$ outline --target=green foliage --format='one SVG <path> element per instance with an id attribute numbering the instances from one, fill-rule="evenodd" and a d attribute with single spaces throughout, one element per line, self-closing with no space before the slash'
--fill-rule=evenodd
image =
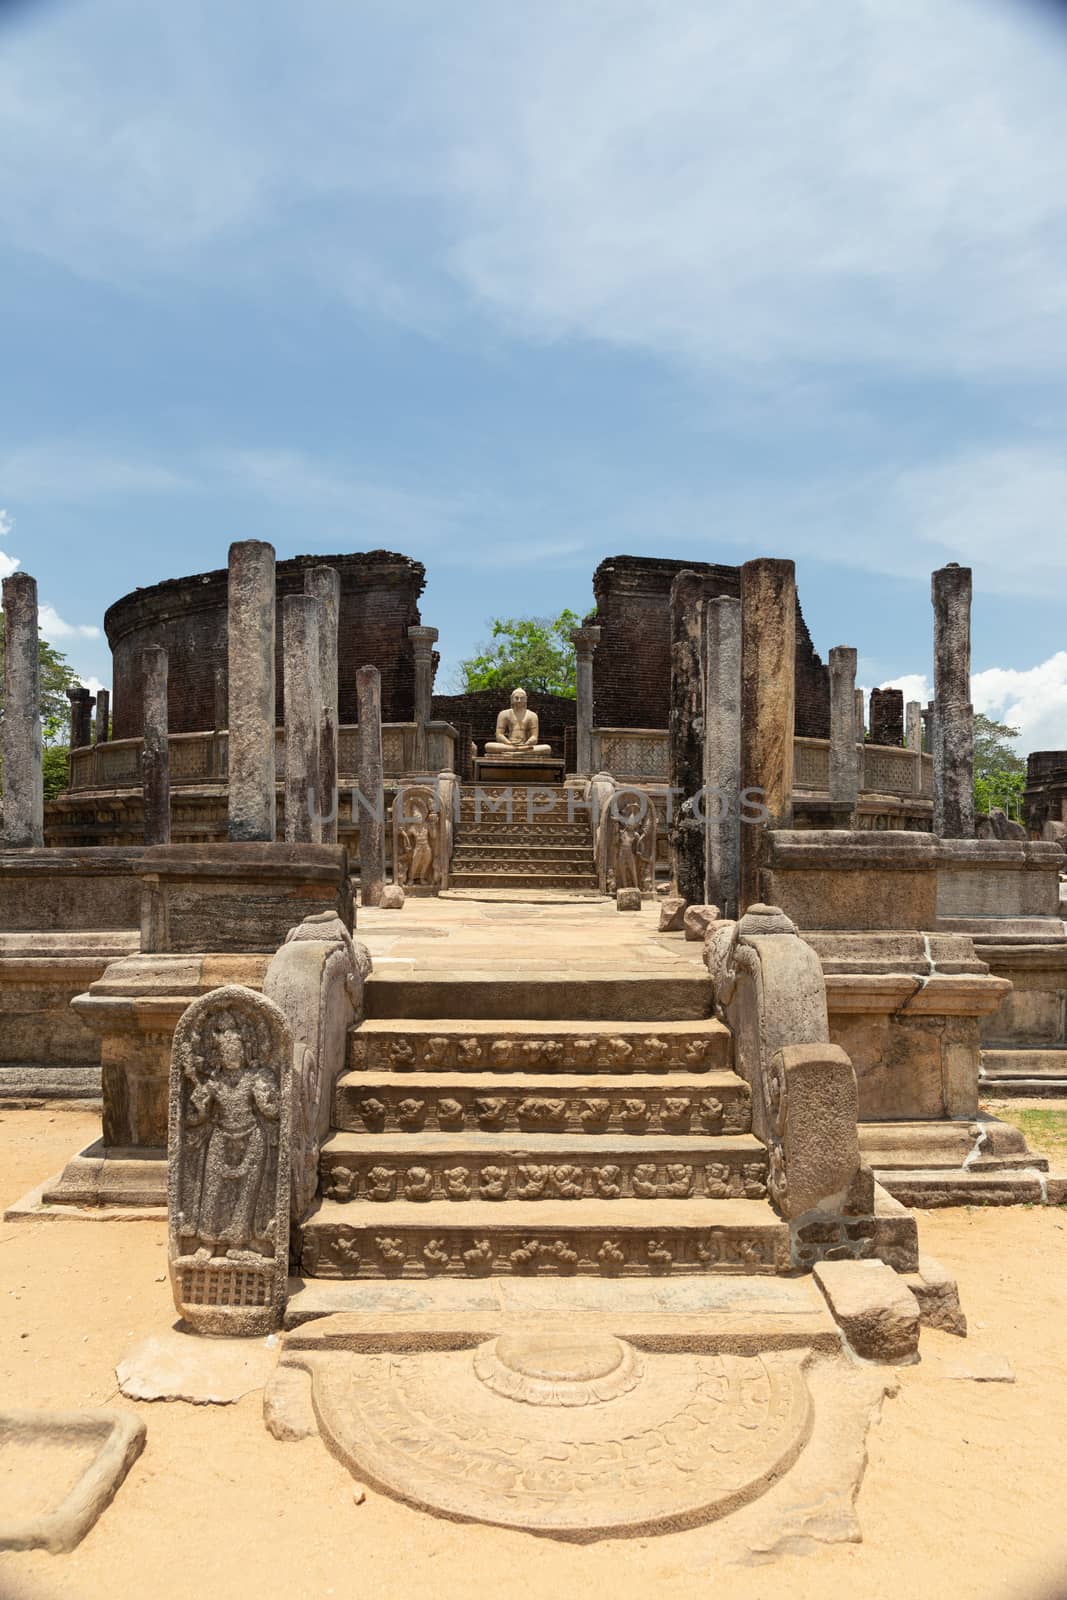
<path id="1" fill-rule="evenodd" d="M 65 690 L 80 681 L 63 654 L 42 638 L 39 643 L 42 731 L 44 744 L 43 759 L 43 787 L 45 800 L 54 799 L 69 786 L 69 751 L 68 747 L 70 707 Z M 0 611 L 0 717 L 3 711 L 3 673 L 5 650 L 4 616 Z M 0 792 L 2 792 L 2 772 L 0 772 Z"/>
<path id="2" fill-rule="evenodd" d="M 1020 730 L 998 722 L 978 712 L 974 719 L 974 788 L 976 813 L 986 814 L 995 807 L 1002 808 L 1009 818 L 1020 820 L 1022 813 L 1023 792 L 1025 785 L 1025 762 L 1016 752 L 1010 741 L 1018 737 Z"/>
<path id="3" fill-rule="evenodd" d="M 63 654 L 42 638 L 39 642 L 41 697 L 41 713 L 43 725 L 43 738 L 46 745 L 55 745 L 66 739 L 69 733 L 70 705 L 66 695 L 66 689 L 81 682 Z M 4 617 L 0 612 L 0 716 L 3 709 L 3 670 L 5 651 Z"/>
<path id="4" fill-rule="evenodd" d="M 533 692 L 576 698 L 576 652 L 570 637 L 571 630 L 580 626 L 581 618 L 573 611 L 565 608 L 556 619 L 541 617 L 497 619 L 492 622 L 492 639 L 475 655 L 460 663 L 457 685 L 460 691 L 467 693 L 491 689 L 507 694 L 519 687 Z"/>

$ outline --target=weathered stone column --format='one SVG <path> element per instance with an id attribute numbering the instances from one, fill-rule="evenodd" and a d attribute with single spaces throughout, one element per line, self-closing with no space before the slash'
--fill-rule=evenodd
<path id="1" fill-rule="evenodd" d="M 425 775 L 429 772 L 428 725 L 432 715 L 433 647 L 439 636 L 437 628 L 411 625 L 406 632 L 413 645 L 415 664 L 415 720 L 416 726 L 414 764 L 416 774 Z"/>
<path id="2" fill-rule="evenodd" d="M 67 689 L 66 694 L 71 706 L 70 737 L 70 750 L 85 748 L 92 743 L 92 714 L 95 701 L 88 688 L 78 685 Z"/>
<path id="3" fill-rule="evenodd" d="M 592 733 L 594 718 L 593 685 L 593 657 L 601 635 L 601 628 L 589 625 L 573 630 L 571 635 L 576 651 L 577 714 L 576 723 L 576 776 L 587 778 L 592 777 Z"/>
<path id="4" fill-rule="evenodd" d="M 339 713 L 338 708 L 338 624 L 340 605 L 340 573 L 335 569 L 324 565 L 309 569 L 305 575 L 305 590 L 319 602 L 319 671 L 322 702 L 319 748 L 318 803 L 321 819 L 322 843 L 337 843 L 337 817 L 338 801 L 337 774 Z"/>
<path id="5" fill-rule="evenodd" d="M 913 793 L 920 794 L 922 787 L 922 764 L 923 732 L 922 709 L 920 702 L 908 702 L 906 708 L 906 746 L 914 755 L 913 784 Z"/>
<path id="6" fill-rule="evenodd" d="M 969 838 L 974 836 L 973 759 L 973 711 L 970 688 L 970 625 L 972 590 L 972 570 L 952 563 L 932 574 L 931 594 L 934 613 L 934 709 L 933 746 L 934 768 L 934 832 L 944 838 Z"/>
<path id="7" fill-rule="evenodd" d="M 685 569 L 673 579 L 670 594 L 671 677 L 669 711 L 669 770 L 672 792 L 669 830 L 673 880 L 677 894 L 689 904 L 701 904 L 705 889 L 704 828 L 698 816 L 700 792 L 704 782 L 704 691 L 703 638 L 705 592 L 703 576 Z"/>
<path id="8" fill-rule="evenodd" d="M 385 838 L 384 771 L 382 751 L 381 684 L 379 669 L 368 665 L 357 670 L 356 678 L 358 722 L 359 829 L 361 903 L 365 906 L 376 906 L 380 904 L 385 883 Z"/>
<path id="9" fill-rule="evenodd" d="M 94 743 L 100 744 L 108 741 L 110 729 L 110 692 L 106 689 L 102 689 L 97 692 L 94 734 Z"/>
<path id="10" fill-rule="evenodd" d="M 704 807 L 706 868 L 704 903 L 718 905 L 724 917 L 735 918 L 738 913 L 740 862 L 741 692 L 742 609 L 740 600 L 724 596 L 706 602 L 706 650 Z"/>
<path id="11" fill-rule="evenodd" d="M 830 706 L 829 790 L 835 826 L 851 828 L 854 824 L 859 785 L 857 746 L 855 723 L 857 652 L 853 647 L 837 646 L 829 652 Z"/>
<path id="12" fill-rule="evenodd" d="M 43 847 L 43 793 L 37 584 L 29 574 L 17 571 L 3 580 L 2 589 L 5 626 L 4 705 L 0 729 L 0 748 L 2 752 L 3 810 L 3 845 L 10 848 Z"/>
<path id="13" fill-rule="evenodd" d="M 322 711 L 319 642 L 321 606 L 311 594 L 286 595 L 283 602 L 283 655 L 285 839 L 287 843 L 321 843 L 321 817 L 316 793 L 319 786 L 319 733 Z"/>
<path id="14" fill-rule="evenodd" d="M 229 820 L 229 836 L 232 841 L 271 841 L 276 837 L 275 678 L 275 636 L 276 624 L 275 551 L 269 544 L 250 540 L 231 544 L 229 555 L 227 695 Z"/>
<path id="15" fill-rule="evenodd" d="M 783 828 L 791 827 L 794 759 L 796 586 L 793 562 L 763 558 L 744 563 L 741 570 L 742 631 L 742 692 L 741 771 L 742 795 L 750 795 L 745 815 L 752 813 L 752 802 L 761 803 L 766 813 L 766 827 Z M 760 872 L 763 828 L 742 820 L 740 912 L 761 899 Z"/>
<path id="16" fill-rule="evenodd" d="M 166 650 L 159 646 L 148 646 L 142 652 L 143 729 L 142 776 L 144 841 L 146 845 L 170 844 L 171 840 L 168 717 L 168 658 Z"/>
<path id="17" fill-rule="evenodd" d="M 228 724 L 228 694 L 227 669 L 224 665 L 215 668 L 214 677 L 214 727 L 215 731 L 226 729 Z"/>

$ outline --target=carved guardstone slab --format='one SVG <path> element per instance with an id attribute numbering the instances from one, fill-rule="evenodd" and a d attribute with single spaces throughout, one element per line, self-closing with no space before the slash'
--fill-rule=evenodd
<path id="1" fill-rule="evenodd" d="M 291 1030 L 281 1009 L 265 997 L 235 984 L 207 993 L 188 1007 L 175 1030 L 170 1079 L 168 1170 L 169 1264 L 175 1304 L 183 1319 L 200 1333 L 236 1336 L 262 1335 L 280 1325 L 284 1311 L 287 1281 L 290 1197 L 290 1113 L 293 1047 Z"/>

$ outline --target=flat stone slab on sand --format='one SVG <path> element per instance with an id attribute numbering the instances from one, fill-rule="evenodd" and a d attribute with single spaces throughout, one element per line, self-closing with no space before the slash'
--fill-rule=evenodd
<path id="1" fill-rule="evenodd" d="M 116 1372 L 122 1392 L 131 1399 L 146 1401 L 184 1401 L 195 1404 L 232 1404 L 251 1392 L 265 1388 L 277 1362 L 277 1343 L 261 1339 L 209 1338 L 173 1329 L 141 1342 L 119 1363 Z"/>
<path id="2" fill-rule="evenodd" d="M 76 1412 L 0 1411 L 0 1550 L 45 1549 L 55 1554 L 73 1549 L 91 1528 L 115 1494 L 145 1444 L 146 1424 L 130 1412 L 100 1409 Z"/>

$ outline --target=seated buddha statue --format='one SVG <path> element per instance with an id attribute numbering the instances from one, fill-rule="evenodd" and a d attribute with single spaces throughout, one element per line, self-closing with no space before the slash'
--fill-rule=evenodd
<path id="1" fill-rule="evenodd" d="M 516 757 L 551 756 L 551 746 L 538 742 L 539 728 L 539 716 L 528 708 L 526 691 L 517 687 L 510 697 L 510 707 L 501 711 L 497 719 L 495 741 L 488 741 L 485 746 L 486 756 L 496 757 L 505 756 Z"/>

